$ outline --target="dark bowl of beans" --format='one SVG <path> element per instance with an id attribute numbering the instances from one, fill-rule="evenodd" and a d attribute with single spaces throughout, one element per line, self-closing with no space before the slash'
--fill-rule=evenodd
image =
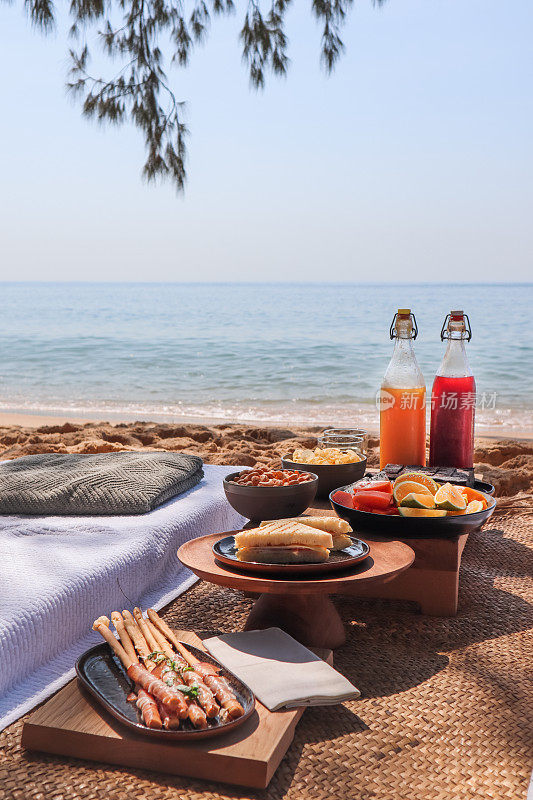
<path id="1" fill-rule="evenodd" d="M 298 516 L 306 510 L 315 497 L 318 486 L 318 477 L 314 473 L 297 470 L 280 470 L 262 468 L 239 471 L 228 475 L 223 482 L 226 497 L 231 506 L 239 513 L 250 520 L 259 521 Z"/>

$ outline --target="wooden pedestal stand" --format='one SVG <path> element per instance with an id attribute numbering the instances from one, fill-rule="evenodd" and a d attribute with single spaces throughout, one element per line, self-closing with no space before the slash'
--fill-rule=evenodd
<path id="1" fill-rule="evenodd" d="M 234 570 L 217 561 L 212 551 L 212 546 L 223 534 L 214 534 L 185 542 L 178 551 L 179 560 L 197 575 L 208 582 L 260 595 L 252 609 L 244 629 L 261 629 L 274 626 L 281 627 L 306 646 L 335 649 L 345 642 L 344 627 L 335 607 L 328 596 L 334 594 L 358 594 L 357 588 L 375 586 L 379 597 L 379 588 L 409 568 L 414 559 L 414 552 L 408 545 L 397 541 L 382 541 L 370 542 L 370 556 L 352 569 L 341 573 L 320 574 L 289 579 Z"/>

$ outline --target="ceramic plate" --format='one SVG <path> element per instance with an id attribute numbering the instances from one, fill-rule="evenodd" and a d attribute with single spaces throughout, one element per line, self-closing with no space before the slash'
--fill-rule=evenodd
<path id="1" fill-rule="evenodd" d="M 122 665 L 106 643 L 99 644 L 80 656 L 76 663 L 76 673 L 83 687 L 87 689 L 105 709 L 123 724 L 146 736 L 174 741 L 193 740 L 226 733 L 245 722 L 255 710 L 255 698 L 251 690 L 231 672 L 223 667 L 206 652 L 184 642 L 184 646 L 201 661 L 211 663 L 220 668 L 220 675 L 226 678 L 233 692 L 244 709 L 244 715 L 226 723 L 220 723 L 216 717 L 214 721 L 209 720 L 209 727 L 203 730 L 194 728 L 189 720 L 184 720 L 179 730 L 157 730 L 148 728 L 142 723 L 140 713 L 135 704 L 127 701 L 127 696 L 133 690 L 133 685 Z"/>
<path id="2" fill-rule="evenodd" d="M 300 564 L 283 564 L 251 562 L 242 562 L 237 559 L 234 536 L 227 536 L 215 543 L 212 549 L 217 560 L 235 569 L 250 572 L 266 573 L 279 575 L 295 575 L 323 573 L 347 569 L 364 560 L 369 555 L 369 548 L 367 544 L 358 538 L 351 537 L 352 545 L 340 551 L 331 551 L 328 561 L 320 563 Z"/>
<path id="3" fill-rule="evenodd" d="M 453 538 L 460 535 L 473 533 L 481 529 L 482 525 L 490 518 L 496 506 L 496 500 L 491 495 L 481 492 L 487 503 L 487 508 L 476 513 L 438 517 L 405 517 L 393 515 L 385 515 L 351 509 L 336 502 L 332 497 L 338 489 L 330 494 L 330 501 L 333 509 L 339 517 L 348 521 L 353 530 L 358 533 L 385 536 L 399 540 L 417 538 Z M 340 490 L 350 492 L 354 485 L 340 487 Z"/>

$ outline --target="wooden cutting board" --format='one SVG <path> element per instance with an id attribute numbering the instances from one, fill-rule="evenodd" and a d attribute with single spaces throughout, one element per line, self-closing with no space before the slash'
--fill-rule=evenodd
<path id="1" fill-rule="evenodd" d="M 205 739 L 195 742 L 169 743 L 137 734 L 124 727 L 110 715 L 91 697 L 82 690 L 75 678 L 29 717 L 23 726 L 22 745 L 26 749 L 185 776 L 257 788 L 266 788 L 292 741 L 296 725 L 304 712 L 303 708 L 272 713 L 257 701 L 254 714 L 242 726 L 222 736 Z M 200 639 L 192 632 L 176 631 L 180 640 L 204 649 Z M 328 662 L 332 664 L 332 651 L 315 651 Z"/>

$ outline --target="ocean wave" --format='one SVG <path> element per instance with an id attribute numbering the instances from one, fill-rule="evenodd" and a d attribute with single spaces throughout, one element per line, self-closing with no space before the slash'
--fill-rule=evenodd
<path id="1" fill-rule="evenodd" d="M 44 403 L 29 401 L 11 403 L 5 399 L 0 402 L 0 411 L 6 413 L 17 413 L 50 416 L 58 416 L 117 421 L 145 421 L 168 422 L 193 421 L 209 423 L 219 422 L 273 425 L 277 424 L 309 426 L 354 426 L 377 432 L 379 428 L 379 416 L 374 404 L 304 403 L 297 401 L 286 403 L 271 401 L 260 404 L 238 403 L 175 404 L 94 402 Z M 476 434 L 481 435 L 490 431 L 501 431 L 501 436 L 523 433 L 533 434 L 531 408 L 497 408 L 476 411 Z"/>

